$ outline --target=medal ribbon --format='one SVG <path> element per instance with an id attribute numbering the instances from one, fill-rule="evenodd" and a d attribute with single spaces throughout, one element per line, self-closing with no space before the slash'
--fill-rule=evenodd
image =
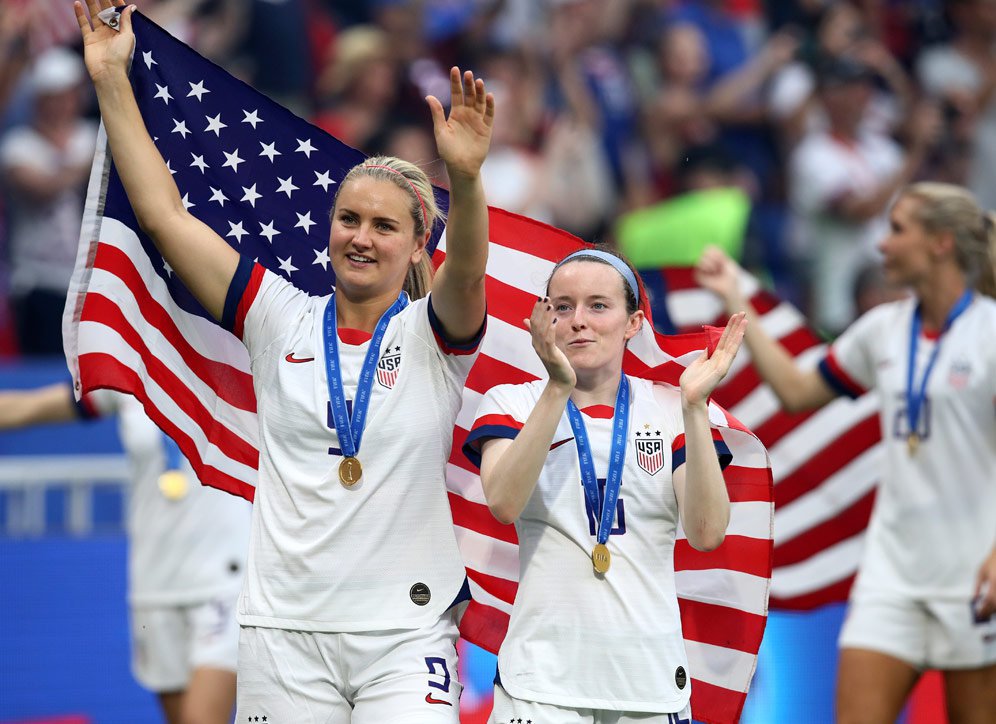
<path id="1" fill-rule="evenodd" d="M 576 440 L 583 487 L 588 502 L 599 517 L 597 532 L 597 543 L 606 544 L 611 529 L 620 488 L 625 456 L 626 437 L 629 418 L 629 396 L 630 386 L 627 377 L 623 373 L 617 393 L 612 424 L 612 438 L 608 471 L 603 503 L 600 510 L 597 480 L 587 432 L 581 413 L 572 400 L 568 400 L 567 407 L 568 417 Z"/>
<path id="2" fill-rule="evenodd" d="M 915 369 L 918 341 L 922 327 L 921 311 L 919 304 L 915 309 L 912 316 L 908 371 L 906 393 L 907 413 L 910 436 L 918 436 L 918 421 L 923 401 L 925 400 L 928 380 L 938 356 L 941 344 L 941 339 L 957 318 L 967 309 L 973 298 L 973 292 L 970 287 L 962 295 L 948 314 L 934 348 L 931 353 L 918 389 L 915 389 Z"/>
<path id="3" fill-rule="evenodd" d="M 370 399 L 375 368 L 380 354 L 380 346 L 391 319 L 408 305 L 408 296 L 402 292 L 394 303 L 383 313 L 374 330 L 360 373 L 351 418 L 347 408 L 339 361 L 335 293 L 330 298 L 325 309 L 324 328 L 326 375 L 333 417 L 344 457 L 356 457 L 359 449 Z"/>

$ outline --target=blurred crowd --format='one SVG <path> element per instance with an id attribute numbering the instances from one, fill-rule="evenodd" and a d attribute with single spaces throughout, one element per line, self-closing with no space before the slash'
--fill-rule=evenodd
<path id="1" fill-rule="evenodd" d="M 330 133 L 365 152 L 396 155 L 422 165 L 437 184 L 446 185 L 444 166 L 436 160 L 424 95 L 448 96 L 448 68 L 473 68 L 496 94 L 499 110 L 491 152 L 484 169 L 488 203 L 553 224 L 591 241 L 612 242 L 619 216 L 684 194 L 721 187 L 739 187 L 751 200 L 742 261 L 805 311 L 819 330 L 833 336 L 883 294 L 874 248 L 888 222 L 889 203 L 902 184 L 926 178 L 967 185 L 989 209 L 996 205 L 996 0 L 136 0 L 142 12 L 208 57 Z M 94 106 L 76 46 L 78 33 L 69 0 L 0 0 L 0 292 L 0 354 L 61 354 L 59 320 L 74 259 L 95 133 Z"/>

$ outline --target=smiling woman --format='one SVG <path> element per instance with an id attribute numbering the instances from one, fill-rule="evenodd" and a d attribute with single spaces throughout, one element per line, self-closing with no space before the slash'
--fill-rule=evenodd
<path id="1" fill-rule="evenodd" d="M 95 87 L 114 162 L 140 224 L 173 269 L 204 307 L 244 342 L 251 360 L 260 429 L 259 467 L 246 580 L 239 603 L 238 717 L 309 724 L 356 721 L 410 721 L 456 724 L 461 686 L 456 680 L 456 622 L 468 597 L 464 568 L 456 544 L 444 479 L 461 392 L 484 333 L 488 220 L 479 170 L 489 148 L 495 108 L 482 80 L 452 68 L 450 114 L 436 97 L 427 97 L 437 148 L 451 181 L 446 261 L 430 281 L 425 247 L 438 215 L 428 180 L 421 169 L 393 158 L 368 159 L 340 181 L 332 215 L 329 255 L 338 286 L 329 296 L 312 297 L 238 252 L 185 208 L 171 175 L 146 130 L 126 73 L 135 40 L 131 25 L 132 7 L 121 10 L 117 31 L 106 25 L 97 14 L 124 6 L 122 0 L 88 0 L 89 19 L 80 1 L 74 4 L 84 42 L 86 64 Z"/>
<path id="2" fill-rule="evenodd" d="M 709 551 L 722 543 L 731 510 L 720 463 L 729 461 L 729 449 L 710 432 L 706 405 L 709 395 L 727 372 L 744 334 L 744 314 L 734 315 L 713 354 L 704 353 L 682 373 L 679 389 L 622 374 L 625 346 L 644 324 L 637 276 L 624 259 L 601 250 L 584 250 L 568 256 L 554 268 L 545 297 L 538 300 L 528 321 L 533 346 L 550 379 L 492 388 L 484 397 L 463 451 L 479 467 L 488 507 L 500 522 L 515 522 L 520 548 L 520 576 L 508 633 L 501 647 L 492 723 L 523 720 L 575 723 L 606 720 L 663 724 L 690 720 L 690 680 L 675 589 L 673 553 L 679 519 L 692 546 Z"/>

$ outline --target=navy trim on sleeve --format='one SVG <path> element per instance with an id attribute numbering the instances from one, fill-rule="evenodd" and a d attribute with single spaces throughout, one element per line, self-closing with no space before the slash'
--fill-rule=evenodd
<path id="1" fill-rule="evenodd" d="M 484 440 L 495 438 L 515 439 L 520 430 L 505 425 L 483 425 L 470 431 L 461 449 L 466 458 L 476 467 L 480 469 L 482 457 L 480 447 Z"/>
<path id="2" fill-rule="evenodd" d="M 838 396 L 844 396 L 852 399 L 856 399 L 861 396 L 858 392 L 853 389 L 837 376 L 833 371 L 829 361 L 829 357 L 825 357 L 819 363 L 817 368 L 824 380 Z"/>
<path id="3" fill-rule="evenodd" d="M 221 325 L 227 330 L 234 333 L 238 308 L 243 295 L 249 283 L 255 263 L 248 256 L 240 256 L 239 263 L 231 281 L 226 297 L 221 321 Z"/>
<path id="4" fill-rule="evenodd" d="M 442 324 L 435 313 L 430 295 L 428 299 L 428 315 L 430 326 L 440 342 L 444 352 L 450 352 L 467 354 L 475 351 L 481 342 L 487 326 L 487 313 L 485 313 L 485 317 L 480 328 L 475 334 L 470 341 L 461 343 L 455 343 L 448 338 Z"/>
<path id="5" fill-rule="evenodd" d="M 721 470 L 725 470 L 731 463 L 733 459 L 733 455 L 725 441 L 713 439 L 714 444 L 720 464 Z M 683 445 L 672 453 L 672 472 L 686 462 L 686 447 Z"/>

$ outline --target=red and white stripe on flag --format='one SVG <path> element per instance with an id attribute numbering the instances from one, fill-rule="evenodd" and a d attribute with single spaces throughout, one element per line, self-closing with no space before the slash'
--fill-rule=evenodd
<path id="1" fill-rule="evenodd" d="M 874 499 L 882 457 L 878 404 L 872 393 L 855 400 L 840 398 L 815 413 L 787 414 L 751 364 L 748 350 L 742 349 L 725 383 L 715 393 L 715 399 L 757 434 L 769 451 L 775 483 L 775 550 L 770 603 L 772 608 L 806 609 L 846 599 L 855 576 Z M 765 330 L 782 344 L 803 367 L 814 367 L 825 355 L 826 347 L 796 308 L 762 289 L 757 280 L 745 272 L 742 281 Z M 691 269 L 664 269 L 668 311 L 678 329 L 716 323 L 722 316 L 722 308 L 713 294 L 696 286 Z"/>

